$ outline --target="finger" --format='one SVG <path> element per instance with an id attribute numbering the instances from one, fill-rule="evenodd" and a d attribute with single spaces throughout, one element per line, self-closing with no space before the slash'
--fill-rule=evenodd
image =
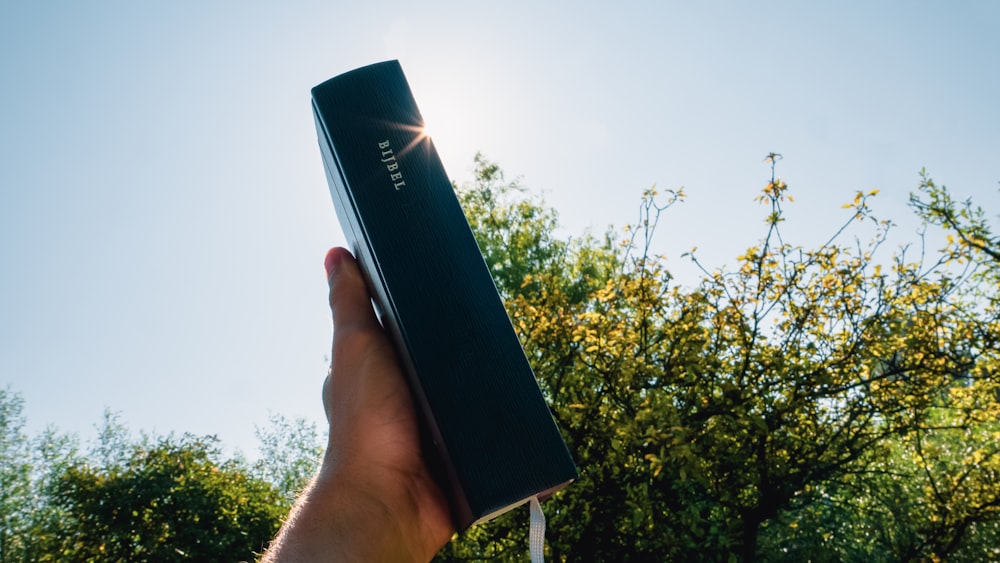
<path id="1" fill-rule="evenodd" d="M 329 299 L 335 332 L 372 329 L 380 326 L 373 310 L 369 294 L 359 267 L 349 251 L 343 248 L 332 248 L 326 255 L 325 264 L 330 288 Z"/>
<path id="2" fill-rule="evenodd" d="M 362 337 L 365 333 L 371 334 L 377 323 L 362 275 L 352 255 L 345 248 L 333 248 L 327 252 L 324 262 L 329 285 L 329 303 L 333 317 L 334 327 L 330 369 L 324 381 L 322 394 L 324 407 L 329 422 L 333 422 L 331 415 L 331 396 L 334 391 L 334 365 L 339 364 L 341 366 L 337 371 L 342 374 L 356 373 L 358 369 L 356 365 L 350 365 L 358 361 L 358 354 L 350 352 L 354 347 L 348 345 L 350 341 L 363 342 L 368 339 L 357 340 L 350 336 Z M 345 378 L 339 377 L 339 395 L 344 393 Z M 354 391 L 349 391 L 346 395 L 352 395 Z"/>

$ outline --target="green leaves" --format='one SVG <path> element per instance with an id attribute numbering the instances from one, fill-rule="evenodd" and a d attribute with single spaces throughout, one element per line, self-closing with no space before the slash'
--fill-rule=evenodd
<path id="1" fill-rule="evenodd" d="M 49 501 L 54 483 L 66 468 L 76 462 L 78 457 L 76 440 L 49 427 L 33 438 L 25 433 L 26 420 L 23 414 L 23 398 L 9 389 L 0 389 L 0 562 L 42 560 L 51 553 L 50 546 L 65 516 L 62 510 Z"/>
<path id="2" fill-rule="evenodd" d="M 289 504 L 297 497 L 317 471 L 323 451 L 323 447 L 315 424 L 302 419 L 291 420 L 281 415 L 272 413 L 269 417 L 269 426 L 257 429 L 255 433 L 258 440 L 261 457 L 253 466 L 254 474 L 276 487 Z"/>
<path id="3" fill-rule="evenodd" d="M 220 460 L 217 440 L 186 435 L 180 438 L 166 437 L 151 443 L 134 445 L 127 460 L 121 464 L 97 467 L 82 462 L 73 466 L 60 476 L 53 493 L 57 503 L 66 510 L 59 541 L 60 552 L 69 559 L 113 561 L 250 560 L 265 548 L 290 505 L 273 486 L 250 476 L 246 468 L 236 462 Z"/>
<path id="4" fill-rule="evenodd" d="M 731 269 L 709 269 L 688 253 L 705 275 L 694 288 L 678 288 L 649 243 L 662 215 L 684 195 L 670 191 L 662 204 L 653 188 L 643 194 L 638 222 L 615 244 L 589 239 L 561 242 L 552 240 L 556 214 L 534 199 L 499 199 L 523 194 L 521 186 L 497 186 L 498 168 L 487 167 L 477 183 L 465 188 L 464 201 L 491 203 L 467 208 L 483 251 L 505 291 L 509 311 L 581 469 L 581 479 L 551 501 L 555 559 L 640 560 L 741 560 L 815 557 L 820 549 L 833 560 L 878 558 L 887 553 L 940 557 L 971 548 L 965 530 L 982 529 L 998 519 L 999 504 L 989 494 L 992 473 L 976 469 L 996 456 L 973 437 L 991 435 L 983 426 L 1000 417 L 995 351 L 998 347 L 997 279 L 957 274 L 932 255 L 911 261 L 903 248 L 886 263 L 875 262 L 892 222 L 874 218 L 871 202 L 878 190 L 855 193 L 847 218 L 823 246 L 797 247 L 781 234 L 790 187 L 772 175 L 758 200 L 768 206 L 762 238 L 743 252 Z M 500 525 L 452 544 L 440 558 L 481 556 L 492 542 L 512 540 L 516 526 Z M 975 212 L 954 212 L 972 242 L 994 240 Z M 886 464 L 887 453 L 913 447 L 922 438 L 925 458 L 919 465 Z M 971 434 L 930 430 L 943 412 L 958 413 Z M 990 256 L 976 245 L 966 242 L 966 262 Z M 939 490 L 954 492 L 927 498 L 930 474 Z M 944 196 L 937 193 L 933 209 L 948 209 Z M 586 269 L 590 273 L 580 285 L 571 273 Z M 545 253 L 527 242 L 546 240 Z M 970 510 L 948 509 L 960 501 Z M 964 475 L 961 485 L 945 476 Z"/>
<path id="5" fill-rule="evenodd" d="M 315 438 L 301 421 L 291 422 L 275 416 L 273 429 L 261 432 L 265 454 L 288 456 L 280 465 L 268 465 L 268 455 L 252 470 L 240 456 L 225 460 L 215 437 L 179 436 L 133 438 L 115 414 L 107 411 L 94 445 L 87 453 L 79 453 L 76 438 L 48 429 L 32 439 L 24 433 L 23 400 L 8 389 L 0 393 L 0 561 L 250 561 L 267 546 L 291 505 L 287 492 L 272 484 L 298 486 L 302 476 L 315 468 Z M 276 432 L 285 433 L 279 446 Z"/>

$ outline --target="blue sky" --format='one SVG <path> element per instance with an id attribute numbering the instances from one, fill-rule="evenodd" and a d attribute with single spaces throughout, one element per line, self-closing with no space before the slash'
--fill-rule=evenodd
<path id="1" fill-rule="evenodd" d="M 643 189 L 685 187 L 689 200 L 665 217 L 656 244 L 685 281 L 690 268 L 678 255 L 694 245 L 710 267 L 728 262 L 761 235 L 763 211 L 752 200 L 770 176 L 763 159 L 771 150 L 785 155 L 778 169 L 795 196 L 787 224 L 794 242 L 814 245 L 834 230 L 855 190 L 881 189 L 875 212 L 898 223 L 892 244 L 914 240 L 916 225 L 905 205 L 923 167 L 960 197 L 973 197 L 993 214 L 1000 210 L 1000 72 L 1000 4 L 992 2 L 648 2 L 452 3 L 416 2 L 13 2 L 0 3 L 0 382 L 23 394 L 32 429 L 51 424 L 88 438 L 106 406 L 119 412 L 134 430 L 218 434 L 225 444 L 254 455 L 254 424 L 265 424 L 269 412 L 322 421 L 319 393 L 331 336 L 321 259 L 327 247 L 344 243 L 326 188 L 309 105 L 309 88 L 335 74 L 384 59 L 400 59 L 450 174 L 459 182 L 469 178 L 474 152 L 481 151 L 545 196 L 570 235 L 633 221 Z"/>

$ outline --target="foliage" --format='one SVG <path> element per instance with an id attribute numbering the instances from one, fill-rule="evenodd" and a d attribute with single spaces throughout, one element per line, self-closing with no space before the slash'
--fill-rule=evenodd
<path id="1" fill-rule="evenodd" d="M 943 251 L 952 258 L 975 260 L 975 255 L 982 255 L 991 262 L 994 273 L 1000 262 L 1000 237 L 995 235 L 983 209 L 975 205 L 971 199 L 956 202 L 946 187 L 937 185 L 929 176 L 925 170 L 921 170 L 921 180 L 918 193 L 911 194 L 910 203 L 920 217 L 928 223 L 946 228 L 950 233 L 948 237 L 949 247 Z"/>
<path id="2" fill-rule="evenodd" d="M 0 563 L 11 561 L 32 561 L 40 559 L 53 530 L 58 528 L 66 514 L 48 501 L 51 488 L 58 475 L 78 459 L 76 439 L 49 427 L 33 438 L 25 433 L 26 420 L 23 414 L 24 399 L 9 389 L 0 389 Z"/>
<path id="3" fill-rule="evenodd" d="M 532 196 L 517 180 L 506 183 L 502 169 L 479 153 L 475 158 L 475 184 L 457 189 L 460 201 L 501 294 L 508 300 L 520 295 L 543 295 L 555 284 L 559 286 L 569 301 L 577 303 L 587 299 L 590 293 L 610 277 L 618 266 L 611 235 L 598 238 L 587 236 L 566 241 L 557 238 L 558 217 L 555 211 L 545 206 L 543 201 Z"/>
<path id="4" fill-rule="evenodd" d="M 0 449 L 0 561 L 15 560 L 11 555 L 16 546 L 11 545 L 13 539 L 21 535 L 22 522 L 24 515 L 24 505 L 30 483 L 30 468 L 27 451 L 27 438 L 23 431 L 23 399 L 14 395 L 7 389 L 1 389 L 0 394 Z"/>
<path id="5" fill-rule="evenodd" d="M 995 538 L 997 503 L 995 421 L 997 417 L 997 284 L 984 283 L 982 260 L 994 246 L 982 214 L 955 212 L 955 221 L 938 221 L 959 234 L 940 254 L 903 246 L 884 264 L 876 261 L 892 223 L 874 218 L 869 202 L 877 192 L 859 193 L 845 205 L 845 222 L 825 244 L 811 250 L 785 242 L 781 228 L 790 197 L 787 185 L 773 175 L 757 200 L 766 206 L 764 238 L 743 253 L 733 268 L 708 269 L 689 253 L 704 275 L 693 288 L 675 286 L 662 258 L 649 252 L 661 213 L 684 197 L 683 191 L 669 192 L 663 204 L 652 189 L 644 194 L 638 224 L 627 228 L 618 246 L 609 238 L 554 242 L 555 215 L 521 194 L 519 184 L 503 184 L 497 166 L 479 157 L 477 182 L 458 191 L 540 381 L 582 470 L 580 480 L 547 504 L 550 556 L 555 560 L 831 560 L 940 558 L 966 550 L 971 558 L 988 553 L 977 538 Z M 524 549 L 525 516 L 517 514 L 469 532 L 438 555 L 440 560 L 504 557 Z M 941 189 L 917 212 L 931 217 L 950 208 Z M 841 242 L 851 233 L 870 229 L 865 241 Z"/>
<path id="6" fill-rule="evenodd" d="M 257 428 L 255 433 L 259 443 L 260 457 L 254 465 L 254 473 L 265 481 L 273 485 L 290 504 L 316 473 L 323 450 L 315 424 L 302 419 L 290 420 L 282 415 L 272 413 L 269 417 L 270 426 Z"/>
<path id="7" fill-rule="evenodd" d="M 186 435 L 180 438 L 166 437 L 151 443 L 135 445 L 125 463 L 95 468 L 86 462 L 75 465 L 62 474 L 54 494 L 55 502 L 66 508 L 67 517 L 62 524 L 58 549 L 53 559 L 116 561 L 215 561 L 250 560 L 268 544 L 289 506 L 272 485 L 249 476 L 247 469 L 233 462 L 221 462 L 218 446 L 214 439 Z"/>
<path id="8" fill-rule="evenodd" d="M 291 504 L 282 491 L 259 475 L 276 476 L 291 483 L 295 469 L 310 463 L 304 452 L 310 428 L 300 421 L 291 423 L 279 417 L 272 420 L 273 428 L 260 433 L 277 443 L 277 432 L 295 430 L 281 447 L 295 458 L 265 469 L 260 463 L 253 470 L 238 456 L 225 460 L 215 437 L 133 437 L 114 412 L 106 411 L 95 443 L 85 455 L 79 452 L 75 438 L 47 429 L 34 438 L 26 435 L 22 397 L 8 390 L 0 390 L 0 561 L 249 561 L 269 543 Z"/>

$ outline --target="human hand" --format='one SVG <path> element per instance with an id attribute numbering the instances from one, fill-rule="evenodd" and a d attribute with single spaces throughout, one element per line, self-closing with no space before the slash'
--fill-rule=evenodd
<path id="1" fill-rule="evenodd" d="M 324 407 L 330 427 L 328 444 L 318 475 L 300 497 L 263 561 L 268 562 L 291 561 L 429 561 L 454 533 L 448 503 L 423 460 L 415 406 L 394 351 L 373 310 L 361 273 L 350 253 L 341 247 L 328 251 L 325 262 L 330 286 L 330 302 L 334 325 L 332 362 L 323 390 Z"/>

